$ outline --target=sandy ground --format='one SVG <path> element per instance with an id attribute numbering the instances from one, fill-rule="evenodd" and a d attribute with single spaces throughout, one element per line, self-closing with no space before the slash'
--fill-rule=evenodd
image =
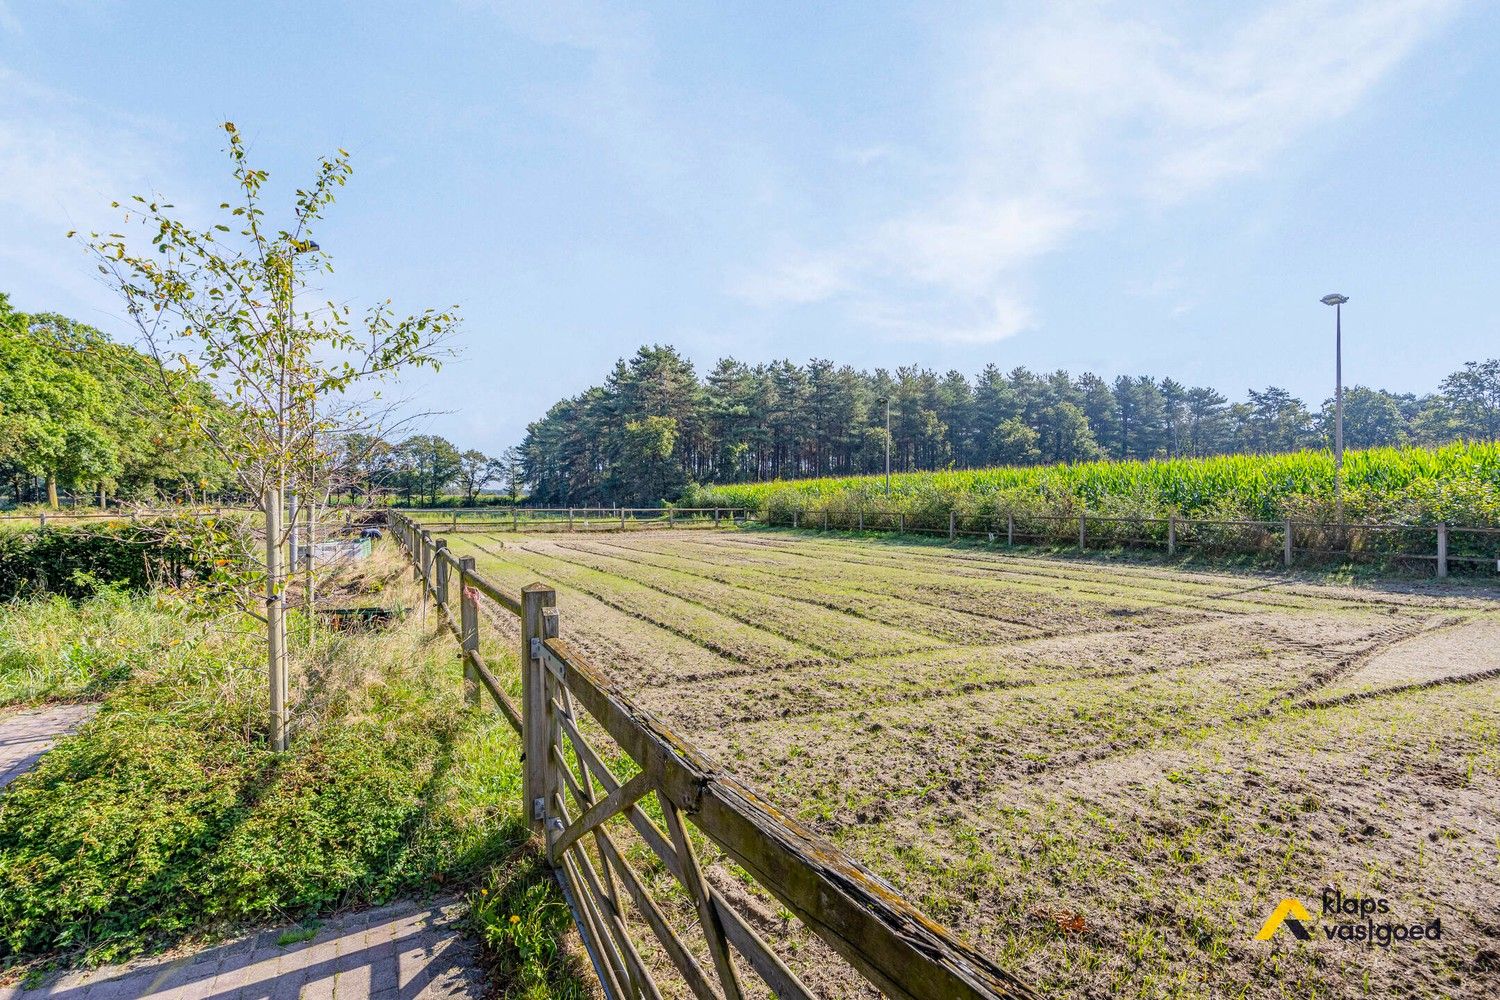
<path id="1" fill-rule="evenodd" d="M 760 532 L 454 537 L 454 548 L 478 556 L 480 573 L 511 589 L 539 579 L 558 587 L 563 633 L 624 684 L 640 703 L 1046 993 L 1070 997 L 1492 997 L 1500 992 L 1500 588 L 1412 584 L 1334 585 L 1309 576 L 1176 570 L 1167 566 L 1024 556 L 963 546 Z M 863 993 L 828 952 L 764 901 L 739 893 L 799 972 L 834 996 Z M 1324 936 L 1348 917 L 1320 912 L 1324 891 L 1385 903 L 1377 922 L 1441 926 L 1439 939 L 1370 945 Z M 1311 913 L 1308 942 L 1283 929 L 1266 942 L 1254 936 L 1282 898 L 1297 898 Z M 487 646 L 513 647 L 514 621 L 495 613 Z"/>

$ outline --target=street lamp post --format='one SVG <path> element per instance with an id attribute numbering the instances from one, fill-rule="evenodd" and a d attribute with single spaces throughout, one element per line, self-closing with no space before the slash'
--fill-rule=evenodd
<path id="1" fill-rule="evenodd" d="M 1333 306 L 1336 311 L 1336 355 L 1335 374 L 1336 380 L 1335 403 L 1335 475 L 1334 484 L 1336 515 L 1338 522 L 1342 525 L 1344 518 L 1342 495 L 1343 438 L 1342 380 L 1341 365 L 1341 306 L 1349 300 L 1347 296 L 1336 293 L 1332 293 L 1319 300 L 1326 305 Z"/>

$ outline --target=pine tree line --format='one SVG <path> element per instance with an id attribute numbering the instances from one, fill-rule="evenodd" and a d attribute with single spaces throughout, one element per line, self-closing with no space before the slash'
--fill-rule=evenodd
<path id="1" fill-rule="evenodd" d="M 893 472 L 1116 459 L 1194 457 L 1230 453 L 1274 453 L 1330 446 L 1334 422 L 1331 397 L 1314 410 L 1283 388 L 1251 389 L 1243 401 L 1232 402 L 1215 389 L 1145 376 L 1101 377 L 988 365 L 972 380 L 956 370 L 940 374 L 917 365 L 866 372 L 817 358 L 802 366 L 786 360 L 753 366 L 725 357 L 703 379 L 673 347 L 656 345 L 617 362 L 604 384 L 557 403 L 528 428 L 519 458 L 533 504 L 642 504 L 677 498 L 690 482 L 722 483 L 883 471 L 888 407 Z M 1436 392 L 1420 396 L 1356 386 L 1345 389 L 1345 445 L 1349 448 L 1500 438 L 1500 359 L 1468 363 L 1443 380 Z"/>

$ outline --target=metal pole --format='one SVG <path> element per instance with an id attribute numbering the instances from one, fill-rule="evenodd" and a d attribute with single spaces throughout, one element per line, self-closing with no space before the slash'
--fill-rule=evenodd
<path id="1" fill-rule="evenodd" d="M 1342 495 L 1343 437 L 1342 379 L 1341 370 L 1341 303 L 1335 305 L 1336 313 L 1336 384 L 1335 407 L 1335 502 L 1337 521 L 1342 525 L 1344 518 Z"/>

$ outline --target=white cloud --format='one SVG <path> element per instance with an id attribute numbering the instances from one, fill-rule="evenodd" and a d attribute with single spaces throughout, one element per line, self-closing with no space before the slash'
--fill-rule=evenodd
<path id="1" fill-rule="evenodd" d="M 64 238 L 68 229 L 107 231 L 118 223 L 119 213 L 109 208 L 110 200 L 150 190 L 169 138 L 160 127 L 129 116 L 94 107 L 34 83 L 0 65 L 0 213 L 7 221 L 0 233 L 0 260 L 6 261 L 5 288 L 22 307 L 48 304 L 32 300 L 41 290 L 66 289 L 71 295 L 104 310 L 115 303 L 90 276 L 82 251 Z"/>
<path id="2" fill-rule="evenodd" d="M 1035 262 L 1063 247 L 1089 227 L 1111 224 L 1131 209 L 1201 197 L 1233 179 L 1266 171 L 1295 144 L 1358 107 L 1453 11 L 1454 0 L 1285 0 L 1224 26 L 1202 19 L 1190 25 L 1105 4 L 1022 5 L 1022 13 L 973 34 L 947 95 L 960 148 L 927 150 L 926 174 L 938 177 L 942 193 L 903 206 L 835 243 L 804 249 L 735 283 L 734 292 L 759 304 L 839 302 L 857 317 L 905 338 L 983 343 L 1032 326 L 1032 309 L 1017 291 Z"/>

